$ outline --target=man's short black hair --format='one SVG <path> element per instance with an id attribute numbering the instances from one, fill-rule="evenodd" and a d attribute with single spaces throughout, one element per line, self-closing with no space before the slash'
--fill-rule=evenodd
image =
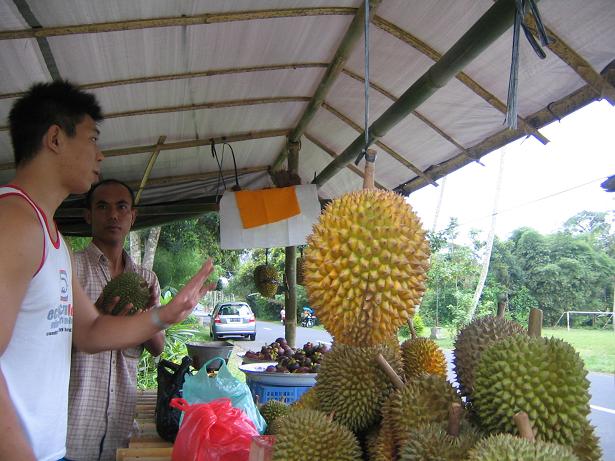
<path id="1" fill-rule="evenodd" d="M 110 184 L 117 184 L 122 186 L 126 188 L 130 194 L 131 200 L 130 204 L 132 209 L 134 207 L 135 197 L 134 191 L 132 189 L 129 185 L 119 180 L 115 179 L 105 179 L 93 185 L 88 192 L 85 198 L 87 210 L 91 210 L 93 203 L 92 204 L 93 196 L 94 192 L 98 187 Z"/>
<path id="2" fill-rule="evenodd" d="M 67 81 L 58 80 L 48 83 L 39 83 L 34 85 L 19 99 L 14 104 L 9 115 L 10 134 L 13 146 L 16 166 L 23 165 L 33 158 L 41 148 L 43 136 L 52 125 L 59 125 L 70 138 L 76 134 L 76 126 L 88 115 L 96 122 L 102 121 L 103 117 L 101 108 L 94 95 L 81 90 L 75 85 Z"/>

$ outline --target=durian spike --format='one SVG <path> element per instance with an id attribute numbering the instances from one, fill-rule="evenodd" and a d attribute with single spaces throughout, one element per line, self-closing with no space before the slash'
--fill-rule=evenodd
<path id="1" fill-rule="evenodd" d="M 513 416 L 513 420 L 515 423 L 521 437 L 534 442 L 535 438 L 529 418 L 527 413 L 522 411 L 517 413 Z"/>
<path id="2" fill-rule="evenodd" d="M 395 371 L 383 356 L 379 353 L 376 357 L 376 361 L 381 368 L 390 379 L 395 387 L 400 390 L 404 388 L 404 383 L 397 373 Z"/>
<path id="3" fill-rule="evenodd" d="M 530 312 L 528 324 L 528 335 L 531 337 L 541 337 L 541 333 L 543 318 L 543 314 L 542 310 L 536 308 L 532 308 Z"/>
<path id="4" fill-rule="evenodd" d="M 412 318 L 408 318 L 408 321 L 407 321 L 410 333 L 411 339 L 415 340 L 417 337 L 416 331 L 414 327 L 413 320 Z"/>
<path id="5" fill-rule="evenodd" d="M 448 417 L 448 423 L 447 432 L 450 436 L 457 437 L 459 436 L 460 430 L 461 419 L 463 411 L 463 408 L 461 404 L 457 402 L 452 402 L 449 408 Z"/>
<path id="6" fill-rule="evenodd" d="M 372 149 L 368 149 L 365 156 L 364 180 L 363 185 L 363 189 L 375 189 L 375 170 L 376 150 Z"/>

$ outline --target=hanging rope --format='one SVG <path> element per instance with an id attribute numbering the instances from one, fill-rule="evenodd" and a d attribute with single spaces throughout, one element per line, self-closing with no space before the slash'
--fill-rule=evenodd
<path id="1" fill-rule="evenodd" d="M 546 54 L 540 46 L 546 46 L 550 43 L 538 9 L 534 0 L 515 0 L 516 8 L 513 30 L 513 39 L 510 74 L 507 101 L 507 109 L 505 121 L 506 127 L 513 130 L 517 130 L 518 106 L 518 82 L 519 60 L 519 43 L 521 26 L 526 37 L 533 49 L 540 59 L 546 59 Z M 528 26 L 524 22 L 524 15 L 527 8 L 534 19 L 541 45 L 536 40 Z"/>
<path id="2" fill-rule="evenodd" d="M 365 105 L 364 112 L 364 140 L 365 144 L 363 149 L 355 161 L 355 165 L 358 165 L 361 160 L 366 154 L 369 143 L 369 24 L 370 20 L 369 11 L 369 0 L 364 0 L 364 7 L 365 8 L 364 15 L 364 101 Z"/>

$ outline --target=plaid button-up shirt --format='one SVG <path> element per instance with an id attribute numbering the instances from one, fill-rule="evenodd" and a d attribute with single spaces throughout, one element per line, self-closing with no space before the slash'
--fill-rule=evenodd
<path id="1" fill-rule="evenodd" d="M 66 458 L 75 461 L 115 461 L 117 448 L 127 447 L 132 428 L 135 411 L 137 380 L 137 368 L 143 346 L 125 349 L 91 354 L 78 352 L 73 347 L 70 380 L 67 448 Z M 104 287 L 111 278 L 108 260 L 95 244 L 91 243 L 85 250 L 75 253 L 73 260 L 75 274 L 86 293 L 93 302 L 97 300 Z M 159 297 L 160 291 L 158 279 L 154 273 L 135 264 L 128 254 L 124 251 L 125 272 L 138 272 L 150 285 L 154 285 Z"/>

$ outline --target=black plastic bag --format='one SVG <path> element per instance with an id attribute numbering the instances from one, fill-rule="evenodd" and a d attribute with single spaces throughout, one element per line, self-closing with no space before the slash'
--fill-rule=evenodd
<path id="1" fill-rule="evenodd" d="M 161 438 L 170 442 L 174 442 L 179 429 L 179 423 L 181 415 L 181 411 L 170 406 L 170 402 L 173 398 L 182 397 L 182 388 L 186 374 L 192 374 L 189 370 L 191 363 L 190 357 L 186 356 L 182 360 L 181 364 L 177 364 L 164 359 L 160 360 L 157 367 L 157 399 L 155 412 L 156 428 L 157 432 Z"/>

